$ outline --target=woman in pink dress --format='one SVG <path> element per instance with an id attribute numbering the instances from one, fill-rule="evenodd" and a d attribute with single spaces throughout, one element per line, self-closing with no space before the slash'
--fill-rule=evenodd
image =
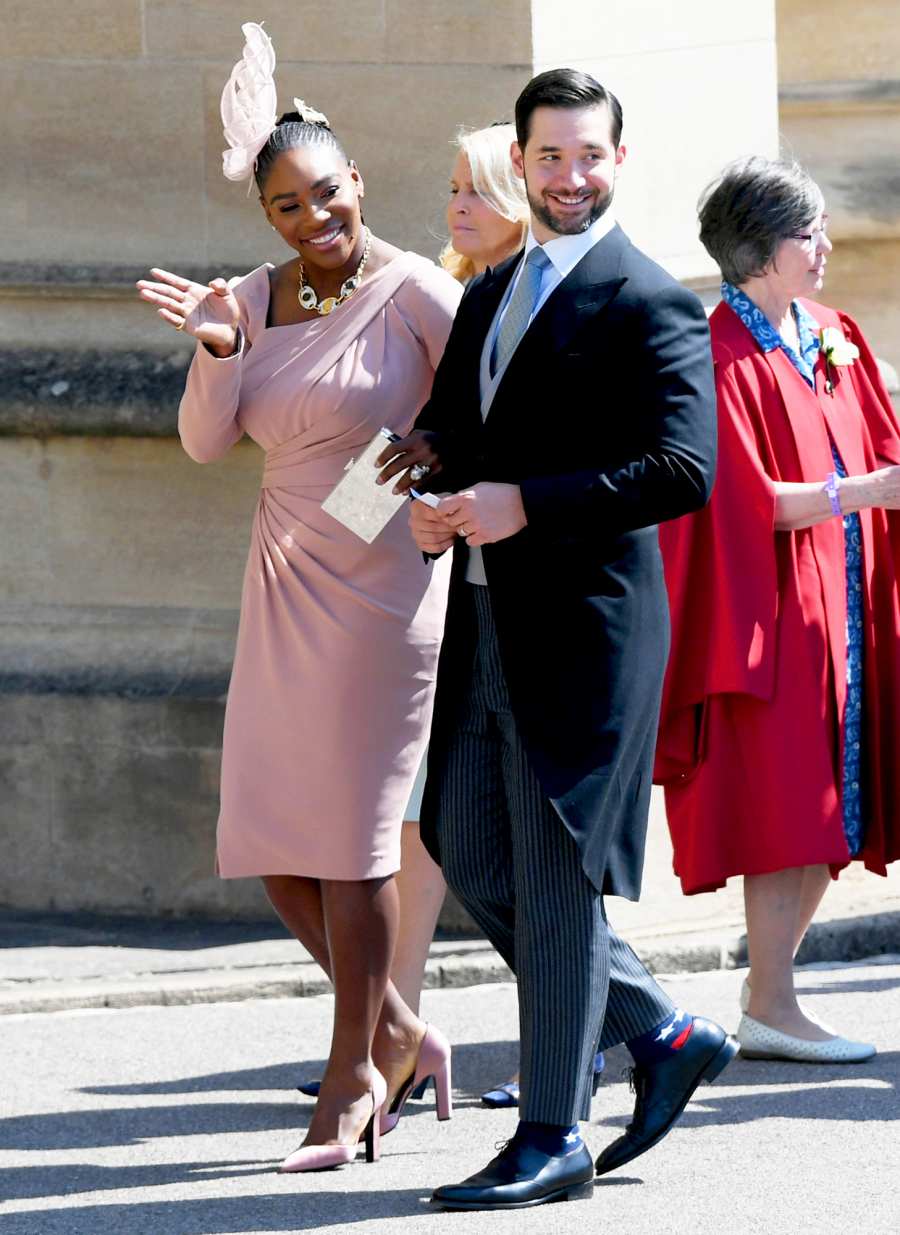
<path id="1" fill-rule="evenodd" d="M 400 866 L 400 824 L 427 736 L 447 581 L 417 552 L 402 513 L 369 546 L 320 508 L 323 500 L 382 425 L 403 435 L 426 399 L 461 293 L 457 282 L 429 262 L 373 237 L 362 221 L 363 180 L 322 117 L 295 99 L 299 109 L 274 121 L 273 51 L 260 27 L 246 25 L 247 46 L 223 97 L 226 175 L 237 180 L 253 172 L 264 216 L 295 254 L 283 266 L 262 266 L 241 279 L 200 285 L 158 269 L 138 287 L 166 322 L 198 339 L 178 420 L 183 446 L 199 463 L 218 459 L 247 432 L 266 452 L 243 589 L 240 626 L 225 719 L 217 868 L 223 878 L 259 876 L 278 915 L 332 978 L 336 993 L 332 1047 L 317 1106 L 303 1145 L 281 1164 L 283 1170 L 319 1169 L 351 1161 L 364 1132 L 368 1160 L 377 1156 L 379 1129 L 391 1128 L 408 1090 L 425 1075 L 436 1075 L 439 1117 L 449 1116 L 449 1048 L 441 1035 L 411 1012 L 388 979 L 399 919 L 394 874 Z"/>

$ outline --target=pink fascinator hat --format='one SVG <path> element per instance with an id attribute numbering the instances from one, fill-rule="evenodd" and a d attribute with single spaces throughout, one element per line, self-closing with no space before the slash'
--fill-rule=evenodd
<path id="1" fill-rule="evenodd" d="M 276 59 L 272 42 L 259 23 L 246 23 L 241 26 L 245 41 L 241 59 L 235 65 L 223 90 L 220 107 L 224 128 L 224 136 L 229 148 L 223 152 L 223 174 L 231 181 L 242 181 L 252 176 L 257 157 L 275 128 L 277 117 L 277 96 L 274 77 Z"/>

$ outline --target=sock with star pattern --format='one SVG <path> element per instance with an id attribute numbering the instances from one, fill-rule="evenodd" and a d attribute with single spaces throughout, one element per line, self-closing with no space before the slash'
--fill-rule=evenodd
<path id="1" fill-rule="evenodd" d="M 583 1144 L 577 1125 L 565 1126 L 532 1121 L 519 1120 L 514 1139 L 521 1144 L 526 1144 L 543 1153 L 553 1156 L 565 1155 L 576 1150 Z"/>
<path id="2" fill-rule="evenodd" d="M 685 1045 L 693 1028 L 693 1017 L 682 1009 L 677 1009 L 657 1026 L 636 1038 L 625 1043 L 637 1064 L 643 1066 L 651 1066 L 670 1057 Z"/>

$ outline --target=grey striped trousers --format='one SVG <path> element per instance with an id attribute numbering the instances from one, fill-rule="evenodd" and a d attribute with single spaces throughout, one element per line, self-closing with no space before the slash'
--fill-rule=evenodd
<path id="1" fill-rule="evenodd" d="M 442 865 L 446 880 L 517 977 L 519 993 L 521 1118 L 564 1125 L 589 1117 L 594 1051 L 634 1038 L 663 1021 L 675 1007 L 634 954 L 607 923 L 602 897 L 583 872 L 577 847 L 542 789 L 528 761 L 512 715 L 486 587 L 465 584 L 477 614 L 478 646 L 465 713 L 439 767 L 428 768 L 438 780 L 438 831 Z"/>

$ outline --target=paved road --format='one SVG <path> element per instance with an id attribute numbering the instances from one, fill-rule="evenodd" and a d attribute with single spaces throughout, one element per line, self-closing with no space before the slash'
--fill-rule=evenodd
<path id="1" fill-rule="evenodd" d="M 661 1146 L 619 1174 L 598 1183 L 591 1201 L 495 1215 L 433 1213 L 426 1204 L 430 1189 L 478 1169 L 514 1127 L 513 1114 L 483 1111 L 474 1096 L 486 1083 L 502 1078 L 516 1063 L 515 991 L 507 984 L 428 992 L 424 1011 L 447 1031 L 455 1045 L 456 1114 L 450 1123 L 436 1124 L 430 1103 L 419 1106 L 385 1142 L 383 1161 L 313 1176 L 279 1177 L 272 1167 L 297 1141 L 310 1106 L 291 1090 L 299 1075 L 313 1075 L 327 1050 L 331 997 L 9 1016 L 2 1021 L 2 1108 L 0 1112 L 0 1224 L 1 1235 L 241 1235 L 315 1230 L 380 1235 L 456 1232 L 645 1232 L 649 1235 L 897 1235 L 900 1142 L 900 956 L 882 962 L 803 971 L 809 1004 L 824 1018 L 877 1043 L 880 1053 L 872 1063 L 842 1069 L 739 1061 L 693 1102 L 681 1125 Z M 734 1026 L 740 971 L 720 971 L 674 978 L 669 985 L 684 1005 Z M 632 1099 L 620 1075 L 626 1057 L 615 1052 L 585 1135 L 597 1152 L 625 1123 Z"/>

